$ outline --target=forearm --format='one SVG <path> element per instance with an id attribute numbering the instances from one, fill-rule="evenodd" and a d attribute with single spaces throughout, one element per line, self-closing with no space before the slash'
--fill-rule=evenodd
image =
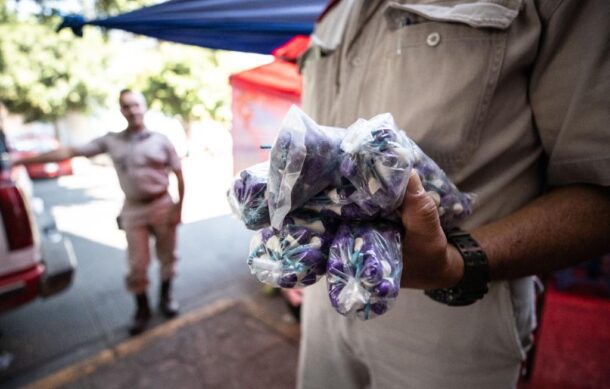
<path id="1" fill-rule="evenodd" d="M 503 219 L 472 231 L 472 235 L 479 243 L 488 256 L 492 280 L 511 279 L 536 274 L 543 275 L 594 257 L 610 252 L 610 195 L 608 191 L 597 187 L 585 185 L 571 185 L 556 189 L 534 201 L 515 213 Z"/>
<path id="2" fill-rule="evenodd" d="M 184 198 L 185 190 L 184 183 L 183 181 L 178 185 L 179 199 L 179 203 L 180 207 L 182 207 Z"/>
<path id="3" fill-rule="evenodd" d="M 183 202 L 185 194 L 185 186 L 183 176 L 181 171 L 179 172 L 175 172 L 177 179 L 178 194 L 179 196 L 178 203 L 179 207 L 182 207 Z"/>
<path id="4" fill-rule="evenodd" d="M 75 156 L 75 153 L 73 149 L 69 147 L 60 147 L 60 148 L 44 153 L 29 157 L 23 158 L 18 158 L 12 161 L 13 164 L 17 165 L 21 164 L 25 165 L 39 163 L 57 162 L 69 159 Z"/>

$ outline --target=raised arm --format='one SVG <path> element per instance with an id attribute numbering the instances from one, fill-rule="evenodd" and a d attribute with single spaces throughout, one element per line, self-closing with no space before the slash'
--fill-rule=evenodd
<path id="1" fill-rule="evenodd" d="M 54 150 L 29 157 L 12 159 L 11 162 L 14 165 L 25 165 L 39 163 L 57 162 L 72 158 L 80 155 L 77 150 L 71 147 L 67 146 L 61 146 Z"/>

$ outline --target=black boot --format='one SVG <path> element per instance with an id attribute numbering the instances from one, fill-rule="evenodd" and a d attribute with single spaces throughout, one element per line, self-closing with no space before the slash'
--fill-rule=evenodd
<path id="1" fill-rule="evenodd" d="M 149 306 L 148 299 L 146 293 L 143 293 L 135 295 L 136 301 L 136 312 L 132 324 L 129 329 L 130 335 L 137 335 L 143 332 L 146 328 L 151 317 L 151 311 Z"/>
<path id="2" fill-rule="evenodd" d="M 179 310 L 179 304 L 172 298 L 171 291 L 171 281 L 167 280 L 162 282 L 161 286 L 159 308 L 161 312 L 165 317 L 170 318 L 174 317 L 178 314 Z"/>

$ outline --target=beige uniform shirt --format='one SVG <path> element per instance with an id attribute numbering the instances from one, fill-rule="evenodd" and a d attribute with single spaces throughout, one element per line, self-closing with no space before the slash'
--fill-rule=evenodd
<path id="1" fill-rule="evenodd" d="M 304 77 L 303 108 L 319 124 L 346 127 L 358 119 L 390 111 L 399 126 L 445 170 L 462 191 L 477 193 L 478 201 L 473 215 L 462 226 L 468 230 L 508 215 L 541 194 L 545 187 L 584 182 L 610 187 L 610 3 L 605 0 L 525 0 L 417 1 L 343 0 L 317 25 L 312 45 L 299 61 Z M 492 283 L 490 293 L 481 301 L 467 308 L 447 308 L 426 298 L 421 291 L 401 290 L 395 308 L 386 315 L 369 323 L 348 323 L 343 331 L 357 343 L 368 344 L 356 334 L 369 334 L 397 354 L 404 365 L 395 365 L 393 370 L 408 369 L 413 387 L 498 387 L 492 377 L 476 379 L 494 371 L 509 377 L 511 364 L 517 367 L 529 342 L 527 334 L 535 327 L 533 283 L 529 279 Z M 322 310 L 324 290 L 317 285 L 305 294 L 305 325 L 324 322 Z M 308 352 L 315 353 L 315 346 L 306 339 L 314 331 L 306 329 L 301 361 L 301 387 L 314 387 L 316 379 L 307 374 Z M 426 372 L 433 365 L 444 366 L 458 375 L 473 375 L 461 381 L 451 374 L 443 378 Z M 348 23 L 341 22 L 351 10 Z M 365 350 L 362 354 L 384 355 Z M 322 350 L 316 358 L 324 358 Z M 345 25 L 341 35 L 336 32 Z"/>
<path id="2" fill-rule="evenodd" d="M 181 162 L 173 146 L 167 137 L 159 133 L 146 130 L 133 134 L 125 130 L 118 133 L 109 133 L 93 140 L 87 144 L 74 148 L 79 154 L 88 157 L 103 153 L 108 153 L 112 159 L 119 181 L 120 186 L 125 195 L 125 201 L 122 213 L 124 227 L 147 224 L 152 220 L 165 221 L 173 203 L 167 192 L 169 184 L 169 171 L 181 171 Z"/>

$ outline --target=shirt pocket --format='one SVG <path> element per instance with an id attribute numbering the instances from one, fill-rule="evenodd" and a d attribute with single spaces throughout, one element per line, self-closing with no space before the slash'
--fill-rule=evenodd
<path id="1" fill-rule="evenodd" d="M 154 142 L 142 142 L 137 145 L 134 154 L 134 165 L 140 168 L 157 169 L 165 169 L 168 165 L 168 157 L 167 152 L 162 145 Z"/>
<path id="2" fill-rule="evenodd" d="M 370 55 L 374 58 L 380 58 L 373 63 L 375 72 L 392 75 L 369 87 L 379 89 L 371 96 L 382 96 L 384 107 L 394 115 L 397 122 L 407 133 L 416 142 L 449 173 L 463 166 L 478 148 L 490 101 L 494 94 L 504 59 L 506 48 L 507 30 L 517 15 L 520 7 L 520 1 L 488 1 L 462 2 L 449 2 L 420 4 L 389 2 L 384 12 L 385 26 L 381 27 L 383 36 Z"/>
<path id="3" fill-rule="evenodd" d="M 324 121 L 329 119 L 331 109 L 333 105 L 333 101 L 338 89 L 338 80 L 337 76 L 340 47 L 333 50 L 328 50 L 318 45 L 313 44 L 300 56 L 298 61 L 299 69 L 303 77 L 303 85 L 301 98 L 303 107 L 314 120 L 319 121 Z"/>

